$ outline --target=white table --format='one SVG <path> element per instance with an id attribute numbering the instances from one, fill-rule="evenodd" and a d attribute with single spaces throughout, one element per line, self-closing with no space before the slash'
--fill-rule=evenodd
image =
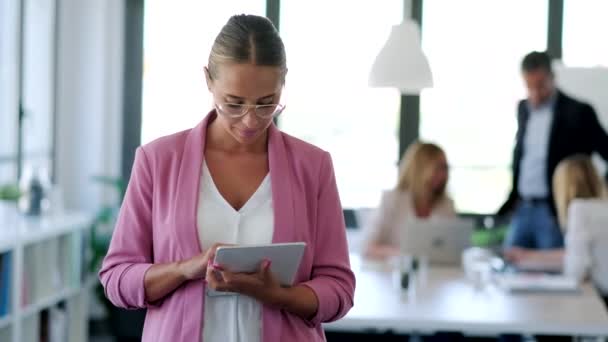
<path id="1" fill-rule="evenodd" d="M 413 296 L 404 295 L 394 282 L 391 272 L 363 268 L 359 255 L 351 255 L 351 263 L 357 279 L 354 307 L 342 320 L 324 325 L 327 331 L 359 332 L 370 331 L 382 332 L 389 330 L 400 333 L 450 331 L 456 331 L 474 335 L 492 335 L 508 333 L 590 336 L 608 336 L 608 315 L 602 301 L 592 284 L 583 284 L 581 292 L 573 294 L 537 293 L 519 294 L 510 294 L 492 285 L 487 286 L 483 289 L 477 290 L 466 280 L 460 268 L 443 268 L 432 266 L 428 269 L 426 280 L 421 278 Z"/>

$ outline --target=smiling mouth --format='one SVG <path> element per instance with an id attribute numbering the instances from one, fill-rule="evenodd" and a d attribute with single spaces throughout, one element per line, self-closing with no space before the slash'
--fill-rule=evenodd
<path id="1" fill-rule="evenodd" d="M 241 135 L 249 138 L 255 136 L 258 131 L 256 130 L 241 130 Z"/>

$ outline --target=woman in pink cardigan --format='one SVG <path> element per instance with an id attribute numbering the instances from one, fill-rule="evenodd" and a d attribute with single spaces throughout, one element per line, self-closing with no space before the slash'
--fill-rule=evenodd
<path id="1" fill-rule="evenodd" d="M 352 308 L 355 280 L 350 268 L 343 216 L 330 156 L 327 152 L 281 132 L 274 125 L 272 119 L 283 110 L 280 99 L 287 70 L 284 46 L 275 28 L 266 18 L 239 14 L 231 18 L 216 38 L 205 73 L 208 87 L 214 98 L 215 108 L 195 128 L 164 137 L 138 148 L 129 185 L 110 246 L 99 275 L 107 297 L 117 306 L 125 308 L 147 308 L 142 341 L 321 341 L 325 339 L 321 323 L 339 319 Z M 293 286 L 281 287 L 273 275 L 271 264 L 264 262 L 256 274 L 238 274 L 211 263 L 217 246 L 225 244 L 277 243 L 304 241 L 307 246 Z M 207 288 L 225 292 L 225 296 L 207 295 Z"/>

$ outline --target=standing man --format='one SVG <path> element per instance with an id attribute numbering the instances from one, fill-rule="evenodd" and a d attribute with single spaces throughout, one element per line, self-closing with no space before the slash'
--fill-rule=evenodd
<path id="1" fill-rule="evenodd" d="M 511 227 L 504 243 L 505 247 L 517 247 L 541 249 L 547 249 L 563 247 L 563 237 L 557 221 L 551 182 L 555 168 L 560 161 L 572 155 L 580 153 L 590 155 L 597 151 L 604 159 L 608 161 L 608 137 L 598 121 L 595 111 L 590 105 L 571 98 L 556 88 L 549 55 L 544 52 L 532 52 L 524 57 L 521 67 L 529 98 L 518 102 L 518 127 L 513 162 L 513 187 L 508 199 L 498 212 L 499 217 L 514 212 Z"/>

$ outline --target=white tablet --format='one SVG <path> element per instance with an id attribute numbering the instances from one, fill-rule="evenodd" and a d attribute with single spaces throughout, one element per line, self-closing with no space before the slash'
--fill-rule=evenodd
<path id="1" fill-rule="evenodd" d="M 234 272 L 253 273 L 258 271 L 261 263 L 266 259 L 271 261 L 270 269 L 278 279 L 281 284 L 285 286 L 289 286 L 293 284 L 294 278 L 299 267 L 306 245 L 304 242 L 296 242 L 292 243 L 281 243 L 262 245 L 232 246 L 222 246 L 217 249 L 214 261 L 217 264 L 221 265 L 229 271 Z M 207 295 L 230 295 L 233 293 L 215 291 L 208 289 Z"/>

